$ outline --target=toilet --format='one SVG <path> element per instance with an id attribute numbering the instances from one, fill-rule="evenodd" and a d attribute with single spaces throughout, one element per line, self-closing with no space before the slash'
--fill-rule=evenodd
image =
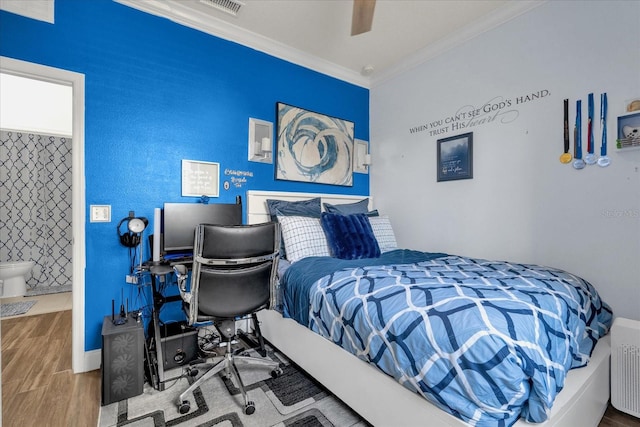
<path id="1" fill-rule="evenodd" d="M 9 262 L 0 262 L 0 281 L 2 281 L 1 290 L 2 288 L 1 297 L 3 298 L 19 296 L 24 296 L 26 293 L 26 284 L 25 277 L 35 265 L 35 261 L 11 261 Z"/>

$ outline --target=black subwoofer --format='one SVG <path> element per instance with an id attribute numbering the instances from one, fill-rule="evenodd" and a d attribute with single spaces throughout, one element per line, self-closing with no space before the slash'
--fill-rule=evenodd
<path id="1" fill-rule="evenodd" d="M 138 395 L 143 392 L 144 380 L 144 330 L 142 325 L 129 315 L 126 323 L 118 325 L 113 324 L 111 316 L 104 317 L 102 332 L 102 358 L 101 362 L 102 380 L 102 406 Z"/>

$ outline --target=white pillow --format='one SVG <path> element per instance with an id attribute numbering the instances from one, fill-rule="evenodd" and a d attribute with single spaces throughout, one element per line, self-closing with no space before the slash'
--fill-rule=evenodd
<path id="1" fill-rule="evenodd" d="M 314 218 L 298 216 L 276 216 L 281 226 L 281 230 L 285 247 L 286 258 L 289 262 L 293 263 L 303 258 L 313 256 L 330 256 L 328 241 L 327 240 L 319 218 Z"/>
<path id="2" fill-rule="evenodd" d="M 388 216 L 372 216 L 368 218 L 370 223 L 375 237 L 382 253 L 398 249 L 396 239 Z"/>

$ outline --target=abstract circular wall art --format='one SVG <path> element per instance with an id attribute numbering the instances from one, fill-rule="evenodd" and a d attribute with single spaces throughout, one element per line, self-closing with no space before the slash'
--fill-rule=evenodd
<path id="1" fill-rule="evenodd" d="M 335 118 L 278 102 L 276 179 L 346 186 L 353 186 L 353 165 L 354 123 L 346 120 Z"/>

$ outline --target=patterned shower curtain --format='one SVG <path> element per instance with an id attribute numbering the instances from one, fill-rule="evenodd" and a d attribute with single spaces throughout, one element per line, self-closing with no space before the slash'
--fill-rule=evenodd
<path id="1" fill-rule="evenodd" d="M 27 132 L 0 130 L 0 261 L 13 261 L 32 260 L 36 262 L 31 274 L 27 276 L 28 291 L 43 287 L 68 286 L 72 285 L 72 195 L 71 191 L 72 175 L 71 138 L 33 134 Z"/>

